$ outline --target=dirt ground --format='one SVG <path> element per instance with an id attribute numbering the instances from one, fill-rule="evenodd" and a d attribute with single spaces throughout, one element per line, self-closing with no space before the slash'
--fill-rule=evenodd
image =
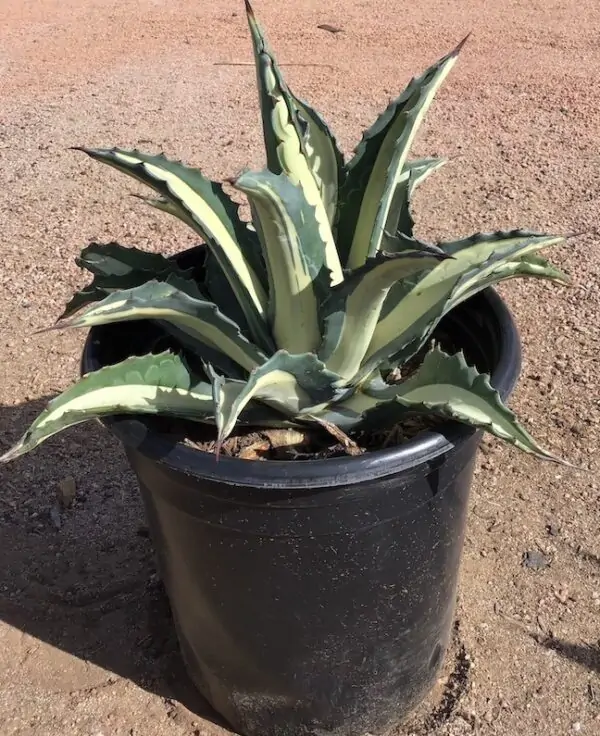
<path id="1" fill-rule="evenodd" d="M 598 390 L 600 223 L 600 6 L 596 0 L 456 0 L 452 3 L 349 0 L 281 2 L 256 0 L 256 7 L 293 85 L 325 112 L 349 152 L 363 128 L 411 76 L 453 46 L 468 30 L 474 33 L 431 112 L 414 154 L 448 155 L 452 162 L 420 189 L 415 209 L 421 235 L 445 237 L 517 225 L 548 231 L 584 233 L 553 253 L 554 260 L 576 278 L 572 289 L 515 281 L 502 290 L 518 319 L 524 345 L 524 372 L 512 404 L 547 447 L 588 469 L 582 473 L 539 462 L 488 441 L 479 457 L 462 570 L 455 642 L 436 694 L 395 736 L 516 736 L 600 734 L 600 394 Z M 181 157 L 220 179 L 262 162 L 253 69 L 246 65 L 252 58 L 241 0 L 3 0 L 0 9 L 0 253 L 0 448 L 11 444 L 50 398 L 76 377 L 83 333 L 32 335 L 34 330 L 51 324 L 82 277 L 72 259 L 92 239 L 172 252 L 195 242 L 184 227 L 129 197 L 136 184 L 68 149 L 75 145 L 139 147 Z M 75 428 L 0 471 L 0 733 L 4 736 L 220 736 L 227 732 L 192 690 L 183 673 L 132 474 L 119 447 L 98 426 Z M 76 497 L 68 511 L 56 507 L 57 490 L 75 487 Z M 336 35 L 317 27 L 323 22 L 344 29 Z"/>

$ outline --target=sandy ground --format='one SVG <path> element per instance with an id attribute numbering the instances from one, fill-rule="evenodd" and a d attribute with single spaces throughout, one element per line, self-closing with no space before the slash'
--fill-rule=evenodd
<path id="1" fill-rule="evenodd" d="M 518 225 L 550 231 L 585 233 L 554 253 L 555 260 L 577 279 L 571 290 L 523 281 L 503 288 L 521 327 L 524 344 L 523 378 L 512 404 L 550 449 L 589 469 L 581 474 L 540 463 L 489 441 L 479 459 L 462 571 L 455 643 L 437 693 L 395 736 L 516 736 L 600 734 L 600 531 L 598 354 L 600 178 L 600 7 L 596 0 L 424 1 L 400 4 L 394 0 L 331 2 L 256 0 L 256 7 L 292 83 L 328 115 L 348 152 L 363 129 L 406 81 L 472 29 L 474 34 L 433 109 L 414 153 L 451 156 L 453 162 L 421 188 L 416 205 L 420 233 L 443 237 Z M 183 226 L 144 207 L 128 195 L 134 183 L 68 150 L 71 145 L 118 145 L 160 150 L 198 164 L 216 178 L 262 163 L 252 68 L 214 64 L 252 60 L 240 0 L 3 0 L 0 9 L 0 224 L 0 351 L 0 443 L 3 449 L 19 435 L 47 400 L 76 377 L 83 334 L 31 335 L 52 322 L 81 278 L 72 258 L 91 239 L 172 252 L 194 242 Z M 0 472 L 0 731 L 3 736 L 215 736 L 226 733 L 183 676 L 134 481 L 119 447 L 94 425 L 68 432 Z M 73 508 L 59 513 L 54 500 L 61 484 L 76 485 Z M 549 566 L 536 571 L 522 565 L 526 551 L 543 552 Z M 335 36 L 316 27 L 324 22 L 344 29 Z"/>

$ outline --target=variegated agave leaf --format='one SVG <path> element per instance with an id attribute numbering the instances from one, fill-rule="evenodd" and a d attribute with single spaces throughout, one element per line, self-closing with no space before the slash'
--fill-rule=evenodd
<path id="1" fill-rule="evenodd" d="M 476 428 L 481 428 L 514 445 L 521 450 L 533 454 L 543 459 L 563 462 L 539 445 L 533 438 L 518 422 L 513 412 L 505 406 L 499 394 L 490 384 L 489 376 L 478 372 L 476 368 L 468 365 L 462 353 L 449 355 L 436 346 L 426 356 L 418 370 L 404 382 L 396 385 L 376 385 L 364 387 L 364 393 L 378 404 L 371 411 L 376 413 L 376 422 L 381 423 L 385 416 L 388 423 L 393 424 L 393 403 L 399 404 L 403 413 L 407 411 L 438 415 L 465 423 Z"/>
<path id="2" fill-rule="evenodd" d="M 76 293 L 68 303 L 59 320 L 71 316 L 88 304 L 102 300 L 109 294 L 117 290 L 133 288 L 152 280 L 165 280 L 173 274 L 183 279 L 192 279 L 192 269 L 183 270 L 172 260 L 160 254 L 147 252 L 134 248 L 126 248 L 115 242 L 104 244 L 92 243 L 84 249 L 76 260 L 76 264 L 94 274 L 92 282 Z"/>
<path id="3" fill-rule="evenodd" d="M 317 350 L 321 337 L 319 314 L 319 305 L 326 297 L 330 287 L 330 276 L 325 261 L 326 244 L 322 239 L 315 215 L 315 209 L 306 199 L 303 189 L 294 183 L 284 174 L 277 175 L 267 171 L 258 173 L 246 173 L 237 179 L 235 186 L 247 195 L 254 208 L 269 278 L 269 323 L 277 348 L 293 353 L 313 352 Z"/>
<path id="4" fill-rule="evenodd" d="M 271 115 L 273 104 L 261 66 L 261 55 L 265 54 L 269 57 L 283 97 L 287 104 L 291 120 L 297 132 L 302 152 L 306 159 L 318 189 L 331 226 L 335 222 L 336 215 L 338 192 L 344 176 L 344 160 L 336 140 L 322 116 L 305 101 L 300 99 L 290 90 L 278 66 L 274 55 L 268 47 L 263 31 L 255 17 L 250 3 L 246 1 L 246 10 L 253 43 L 257 72 L 257 80 L 263 123 L 263 132 L 269 167 L 274 173 L 280 173 L 282 169 L 277 150 L 279 140 L 273 129 Z"/>
<path id="5" fill-rule="evenodd" d="M 341 259 L 350 269 L 359 267 L 380 248 L 383 232 L 390 229 L 388 222 L 397 186 L 401 184 L 408 155 L 418 129 L 438 90 L 453 66 L 466 38 L 454 50 L 434 64 L 419 77 L 412 80 L 402 94 L 394 101 L 364 134 L 355 154 L 346 167 L 346 177 L 340 193 L 339 215 L 337 224 L 338 242 L 349 249 L 345 252 L 340 252 Z"/>
<path id="6" fill-rule="evenodd" d="M 303 415 L 321 412 L 328 403 L 347 393 L 344 389 L 339 387 L 340 377 L 328 370 L 314 354 L 292 355 L 284 351 L 278 351 L 267 361 L 253 371 L 245 384 L 221 379 L 212 374 L 213 384 L 216 392 L 215 403 L 220 409 L 215 415 L 220 444 L 231 434 L 238 417 L 250 401 L 257 400 L 289 417 L 302 420 Z"/>
<path id="7" fill-rule="evenodd" d="M 541 278 L 548 278 L 559 282 L 568 283 L 568 277 L 557 269 L 551 267 L 543 259 L 534 261 L 536 252 L 542 248 L 565 243 L 565 237 L 546 236 L 526 231 L 512 231 L 515 244 L 515 253 L 507 253 L 502 249 L 494 250 L 483 263 L 476 262 L 471 270 L 465 271 L 460 283 L 452 296 L 452 300 L 447 306 L 447 311 L 460 302 L 485 288 L 514 275 L 536 275 Z M 444 249 L 457 253 L 455 257 L 460 259 L 463 253 L 473 252 L 474 245 L 480 241 L 480 234 L 464 241 L 457 241 L 452 249 L 449 243 Z M 511 270 L 515 263 L 520 265 L 516 274 Z"/>
<path id="8" fill-rule="evenodd" d="M 394 254 L 378 253 L 376 257 L 370 258 L 363 267 L 350 273 L 343 283 L 333 289 L 331 295 L 323 306 L 324 324 L 324 335 L 319 354 L 329 368 L 351 382 L 357 375 L 377 326 L 383 304 L 390 289 L 395 283 L 431 269 L 448 256 L 444 254 L 432 254 L 423 250 L 415 250 Z"/>
<path id="9" fill-rule="evenodd" d="M 221 312 L 237 323 L 245 336 L 252 339 L 252 334 L 245 314 L 226 275 L 213 252 L 207 249 L 203 266 L 204 274 L 203 285 L 206 291 L 217 305 Z M 262 284 L 266 287 L 266 277 L 263 277 L 264 266 L 259 255 L 256 251 L 257 244 L 256 233 L 251 231 L 246 225 L 245 232 L 240 220 L 237 226 L 243 234 L 241 242 L 245 244 L 243 251 L 246 255 L 250 255 L 250 262 L 256 265 L 256 272 L 259 276 Z M 132 195 L 154 208 L 177 217 L 188 225 L 191 229 L 196 229 L 193 219 L 170 201 L 162 198 L 153 198 L 135 194 Z M 267 335 L 261 332 L 263 349 L 269 350 L 273 347 L 269 340 Z M 231 206 L 237 206 L 232 201 Z"/>
<path id="10" fill-rule="evenodd" d="M 382 317 L 376 327 L 361 370 L 362 375 L 368 375 L 378 364 L 392 357 L 401 364 L 417 353 L 442 317 L 454 304 L 453 300 L 468 290 L 471 296 L 484 288 L 479 282 L 504 261 L 511 261 L 549 246 L 565 242 L 562 237 L 548 236 L 526 231 L 515 230 L 506 232 L 480 233 L 463 240 L 438 245 L 444 252 L 453 257 L 440 263 L 421 278 L 412 279 L 390 293 L 392 304 L 384 305 Z"/>
<path id="11" fill-rule="evenodd" d="M 449 257 L 441 247 L 435 244 L 427 243 L 418 240 L 411 236 L 407 236 L 399 229 L 396 236 L 388 232 L 384 233 L 382 253 L 394 254 L 418 251 L 429 254 L 434 256 Z M 391 297 L 388 301 L 392 306 L 395 302 Z"/>
<path id="12" fill-rule="evenodd" d="M 345 174 L 343 156 L 338 146 L 336 139 L 319 113 L 302 100 L 292 94 L 292 98 L 297 111 L 297 118 L 301 126 L 302 132 L 303 148 L 319 190 L 331 226 L 334 226 L 337 214 L 338 191 L 344 180 Z"/>
<path id="13" fill-rule="evenodd" d="M 446 313 L 462 302 L 470 298 L 475 294 L 488 287 L 494 286 L 509 279 L 517 277 L 533 277 L 538 279 L 549 280 L 561 285 L 568 286 L 572 283 L 571 277 L 543 258 L 535 255 L 526 255 L 512 260 L 502 262 L 492 269 L 487 270 L 470 288 L 457 290 L 456 295 L 452 297 L 451 301 L 446 309 Z"/>
<path id="14" fill-rule="evenodd" d="M 256 64 L 259 93 L 263 122 L 263 129 L 269 170 L 274 173 L 285 173 L 293 183 L 301 187 L 309 204 L 315 208 L 314 217 L 320 231 L 320 238 L 325 244 L 325 255 L 327 266 L 331 274 L 331 283 L 335 284 L 344 280 L 330 219 L 333 203 L 322 198 L 323 190 L 330 191 L 332 185 L 324 186 L 323 179 L 324 175 L 320 161 L 317 169 L 314 154 L 309 158 L 306 151 L 305 138 L 311 150 L 324 151 L 324 130 L 319 128 L 308 112 L 308 106 L 304 105 L 302 121 L 299 119 L 297 101 L 290 93 L 272 54 L 268 48 L 263 34 L 255 18 L 250 4 L 246 1 L 248 20 L 253 42 Z M 337 177 L 338 163 L 335 151 L 329 150 L 328 178 Z M 311 130 L 310 140 L 306 137 Z"/>
<path id="15" fill-rule="evenodd" d="M 253 337 L 243 310 L 236 298 L 230 283 L 212 252 L 208 251 L 204 267 L 204 278 L 202 282 L 202 290 L 216 305 L 221 312 L 237 324 L 245 337 L 252 341 Z M 274 352 L 275 347 L 270 335 L 266 335 L 261 346 L 264 351 L 268 353 Z"/>
<path id="16" fill-rule="evenodd" d="M 0 457 L 0 463 L 6 463 L 34 449 L 54 435 L 68 428 L 93 419 L 117 415 L 163 415 L 214 425 L 215 409 L 211 384 L 196 377 L 181 356 L 167 351 L 162 353 L 131 357 L 119 363 L 101 368 L 84 376 L 80 381 L 52 400 L 16 444 Z M 250 403 L 238 417 L 238 423 L 255 427 L 287 427 L 299 425 L 268 408 Z"/>
<path id="17" fill-rule="evenodd" d="M 564 243 L 564 238 L 520 230 L 485 234 L 477 234 L 465 239 L 451 243 L 444 243 L 434 247 L 453 255 L 454 259 L 462 263 L 460 276 L 447 284 L 448 290 L 436 305 L 414 322 L 410 337 L 390 359 L 391 366 L 401 364 L 411 359 L 422 347 L 442 318 L 462 302 L 478 293 L 507 279 L 519 276 L 533 276 L 567 285 L 571 282 L 568 276 L 534 253 L 539 249 Z M 387 301 L 397 305 L 407 298 L 405 305 L 412 305 L 408 297 L 417 296 L 425 282 L 414 282 L 396 286 Z M 399 240 L 404 240 L 406 247 L 414 247 L 415 239 L 405 239 L 400 236 Z M 387 317 L 389 313 L 385 307 L 392 307 L 386 303 L 382 312 Z M 418 248 L 431 247 L 425 244 L 419 244 Z M 499 248 L 489 248 L 498 242 Z M 470 262 L 473 268 L 467 267 Z"/>
<path id="18" fill-rule="evenodd" d="M 100 302 L 89 307 L 76 316 L 55 326 L 58 330 L 67 327 L 89 327 L 134 320 L 151 319 L 173 324 L 192 338 L 188 347 L 197 346 L 199 355 L 206 358 L 203 347 L 207 346 L 223 354 L 249 372 L 266 360 L 266 355 L 242 335 L 238 326 L 219 311 L 214 303 L 203 298 L 199 291 L 191 292 L 189 283 L 171 276 L 166 282 L 152 281 L 133 289 L 115 292 Z"/>
<path id="19" fill-rule="evenodd" d="M 383 226 L 383 235 L 378 249 L 389 252 L 397 252 L 392 246 L 395 234 L 400 233 L 405 236 L 413 237 L 414 223 L 411 211 L 411 200 L 416 187 L 424 181 L 433 173 L 441 168 L 446 163 L 446 159 L 424 159 L 406 163 L 393 193 L 386 221 Z"/>
<path id="20" fill-rule="evenodd" d="M 51 401 L 22 437 L 10 450 L 0 457 L 0 462 L 7 462 L 28 452 L 55 434 L 67 428 L 92 419 L 117 414 L 153 414 L 170 415 L 197 421 L 207 421 L 214 413 L 210 384 L 194 381 L 188 367 L 180 357 L 169 352 L 138 357 L 131 357 L 120 363 L 102 368 L 86 375 L 76 384 Z"/>
<path id="21" fill-rule="evenodd" d="M 119 149 L 93 149 L 79 148 L 93 158 L 109 165 L 151 187 L 162 195 L 162 200 L 153 201 L 154 206 L 163 200 L 169 205 L 161 208 L 177 216 L 202 236 L 223 270 L 245 315 L 254 338 L 259 344 L 266 348 L 268 344 L 268 333 L 264 322 L 267 299 L 261 275 L 260 256 L 255 236 L 238 217 L 237 206 L 224 192 L 221 185 L 206 179 L 199 170 L 167 159 L 163 156 L 150 156 L 137 151 L 126 151 Z"/>
<path id="22" fill-rule="evenodd" d="M 181 270 L 175 260 L 166 257 L 158 253 L 143 251 L 134 247 L 125 247 L 115 242 L 108 243 L 92 243 L 84 248 L 75 260 L 78 266 L 97 276 L 126 276 L 133 272 L 141 271 L 151 273 L 160 273 L 167 271 L 181 275 Z"/>

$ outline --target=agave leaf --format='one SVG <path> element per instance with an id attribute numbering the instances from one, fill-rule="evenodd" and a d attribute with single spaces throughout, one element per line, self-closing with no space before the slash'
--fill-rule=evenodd
<path id="1" fill-rule="evenodd" d="M 168 159 L 161 155 L 152 156 L 136 151 L 126 151 L 119 149 L 93 149 L 79 148 L 93 158 L 109 165 L 151 187 L 162 195 L 161 200 L 151 200 L 153 205 L 175 214 L 202 236 L 224 272 L 245 315 L 255 340 L 263 346 L 267 343 L 264 318 L 267 301 L 259 270 L 260 257 L 251 238 L 252 233 L 239 218 L 237 205 L 224 193 L 222 186 L 205 178 L 199 170 Z M 162 199 L 170 203 L 167 209 L 162 203 Z"/>
<path id="2" fill-rule="evenodd" d="M 273 132 L 270 121 L 272 103 L 261 72 L 261 53 L 270 56 L 274 72 L 278 79 L 280 88 L 290 111 L 291 118 L 300 139 L 301 150 L 308 160 L 310 169 L 318 187 L 331 225 L 335 219 L 338 190 L 344 175 L 343 157 L 336 140 L 321 115 L 305 101 L 298 98 L 290 89 L 283 77 L 249 2 L 245 4 L 252 38 L 257 72 L 257 81 L 264 124 L 263 131 L 269 167 L 275 174 L 280 172 L 280 164 L 277 152 L 278 142 L 277 137 Z"/>
<path id="3" fill-rule="evenodd" d="M 248 337 L 252 336 L 245 314 L 238 301 L 226 275 L 212 251 L 208 250 L 204 266 L 205 271 L 203 285 L 211 298 L 218 307 L 220 311 L 238 324 L 243 334 Z M 161 211 L 177 216 L 194 230 L 194 223 L 171 202 L 161 198 L 156 199 L 138 195 L 134 195 L 145 203 Z M 262 347 L 267 350 L 272 350 L 273 346 L 267 336 L 263 335 Z M 247 229 L 246 238 L 256 239 L 256 234 Z M 264 268 L 261 257 L 260 273 Z M 261 284 L 266 287 L 267 282 L 261 280 Z M 251 252 L 254 252 L 254 248 L 250 248 Z"/>
<path id="4" fill-rule="evenodd" d="M 240 256 L 250 264 L 251 274 L 248 278 L 249 283 L 256 278 L 263 286 L 266 281 L 264 269 L 256 236 L 239 217 L 239 207 L 223 190 L 222 185 L 205 178 L 199 169 L 168 159 L 163 155 L 149 155 L 136 150 L 129 151 L 116 148 L 108 149 L 90 149 L 81 147 L 76 149 L 84 152 L 93 158 L 107 164 L 149 186 L 163 196 L 156 198 L 133 195 L 154 208 L 177 217 L 200 234 L 218 255 L 225 250 L 224 257 L 218 259 L 225 262 L 224 271 L 228 270 L 228 262 L 239 264 Z"/>
<path id="5" fill-rule="evenodd" d="M 256 79 L 263 126 L 263 135 L 268 167 L 274 173 L 281 173 L 281 166 L 278 153 L 279 140 L 273 129 L 271 117 L 274 103 L 270 87 L 267 86 L 264 74 L 264 68 L 263 55 L 268 56 L 270 60 L 270 65 L 277 79 L 280 92 L 290 111 L 290 115 L 293 116 L 293 107 L 290 93 L 274 55 L 269 47 L 264 33 L 255 15 L 250 0 L 245 0 L 245 7 L 247 20 L 251 35 L 255 64 Z M 297 128 L 299 142 L 301 133 L 297 120 L 292 116 L 292 122 Z"/>
<path id="6" fill-rule="evenodd" d="M 163 197 L 150 197 L 134 193 L 132 196 L 149 206 L 159 211 L 176 217 L 192 229 L 197 231 L 197 226 L 193 219 L 184 208 L 179 205 L 176 201 L 172 201 Z M 147 183 L 144 180 L 132 174 L 131 175 L 143 183 Z M 129 173 L 127 170 L 125 173 Z"/>
<path id="7" fill-rule="evenodd" d="M 423 182 L 426 178 L 446 164 L 446 159 L 424 159 L 406 163 L 402 173 L 398 178 L 398 182 L 392 197 L 383 231 L 382 242 L 378 245 L 378 249 L 390 252 L 390 244 L 388 234 L 394 234 L 398 232 L 409 237 L 413 237 L 414 223 L 410 208 L 412 195 L 417 186 Z"/>
<path id="8" fill-rule="evenodd" d="M 212 393 L 209 384 L 194 381 L 184 361 L 178 356 L 168 352 L 158 354 L 130 357 L 120 363 L 102 368 L 85 376 L 76 384 L 51 401 L 16 444 L 0 457 L 0 462 L 7 462 L 28 452 L 53 435 L 67 428 L 92 419 L 110 415 L 127 414 L 153 414 L 170 415 L 198 421 L 205 421 L 214 415 Z"/>
<path id="9" fill-rule="evenodd" d="M 255 231 L 250 228 L 248 223 L 243 223 L 238 216 L 236 234 L 243 253 L 259 278 L 261 284 L 265 289 L 267 285 L 266 271 L 260 250 L 260 245 Z M 196 229 L 193 218 L 187 214 L 173 202 L 163 198 L 155 198 L 134 194 L 133 196 L 154 208 L 177 217 L 187 224 L 191 229 Z M 236 301 L 235 293 L 228 282 L 225 272 L 220 268 L 218 260 L 210 250 L 208 254 L 206 267 L 211 269 L 212 273 L 216 275 L 217 267 L 220 271 L 219 284 L 227 283 L 227 299 L 223 298 L 222 303 Z M 230 199 L 231 206 L 237 210 L 237 205 Z M 236 314 L 241 310 L 237 309 Z M 224 304 L 219 306 L 223 308 Z"/>
<path id="10" fill-rule="evenodd" d="M 468 276 L 453 295 L 447 307 L 446 312 L 485 288 L 515 277 L 531 277 L 550 280 L 563 285 L 571 285 L 571 277 L 543 258 L 531 254 L 507 261 L 503 261 L 493 267 L 487 267 L 484 272 L 475 273 L 472 281 Z"/>
<path id="11" fill-rule="evenodd" d="M 542 278 L 547 278 L 562 284 L 567 285 L 571 284 L 572 280 L 570 276 L 556 267 L 545 258 L 536 254 L 528 254 L 517 258 L 516 262 L 521 264 L 524 268 L 523 274 L 535 276 L 540 274 Z"/>
<path id="12" fill-rule="evenodd" d="M 422 184 L 429 176 L 440 169 L 448 163 L 448 159 L 444 158 L 428 158 L 424 159 L 417 159 L 406 163 L 405 168 L 410 174 L 409 196 L 412 196 L 416 188 Z"/>
<path id="13" fill-rule="evenodd" d="M 365 393 L 382 402 L 382 408 L 385 413 L 391 408 L 385 405 L 391 401 L 396 402 L 406 411 L 440 415 L 487 431 L 525 451 L 544 459 L 567 464 L 540 446 L 536 441 L 518 422 L 514 414 L 503 402 L 499 394 L 490 383 L 489 376 L 478 372 L 476 368 L 468 365 L 462 353 L 449 355 L 436 346 L 428 353 L 419 369 L 402 384 L 371 387 L 364 387 Z"/>
<path id="14" fill-rule="evenodd" d="M 540 257 L 532 254 L 518 257 L 513 260 L 507 259 L 504 252 L 500 251 L 496 254 L 492 254 L 484 264 L 463 275 L 455 281 L 448 297 L 444 297 L 436 306 L 420 318 L 414 325 L 412 340 L 404 344 L 401 349 L 392 356 L 388 362 L 390 366 L 401 365 L 414 356 L 421 348 L 441 319 L 461 303 L 488 287 L 493 286 L 507 279 L 520 276 L 526 276 L 547 279 L 566 285 L 570 284 L 569 277 Z M 407 293 L 403 284 L 393 286 L 386 302 L 394 300 L 398 303 Z M 463 289 L 465 283 L 472 283 L 472 289 Z M 473 281 L 471 280 L 473 276 L 478 277 Z M 366 372 L 361 371 L 361 377 Z M 368 361 L 367 365 L 374 365 Z"/>
<path id="15" fill-rule="evenodd" d="M 414 137 L 414 128 L 410 123 L 419 117 L 419 109 L 415 108 L 401 116 L 406 118 L 406 126 L 395 147 L 392 159 L 389 165 L 384 186 L 373 223 L 367 217 L 364 227 L 370 227 L 370 243 L 368 249 L 368 256 L 372 256 L 382 248 L 382 241 L 386 232 L 408 232 L 411 236 L 414 224 L 410 210 L 410 201 L 412 193 L 420 180 L 424 180 L 428 175 L 441 165 L 436 160 L 435 165 L 425 166 L 424 171 L 414 167 L 408 168 L 406 166 L 410 143 Z M 360 217 L 357 226 L 366 238 L 367 230 L 362 226 L 363 221 Z M 353 250 L 360 241 L 358 233 L 353 244 Z M 359 254 L 362 246 L 357 246 Z M 363 200 L 365 208 L 368 201 Z"/>
<path id="16" fill-rule="evenodd" d="M 218 433 L 216 452 L 218 457 L 221 447 L 227 436 L 221 436 L 223 418 L 230 416 L 234 405 L 247 384 L 243 381 L 239 381 L 223 377 L 216 372 L 211 365 L 206 365 L 205 370 L 211 383 L 215 421 Z M 227 437 L 240 420 L 240 416 L 244 410 L 253 402 L 249 399 L 245 406 L 240 409 L 232 426 Z M 262 407 L 266 412 L 270 411 L 270 407 L 264 406 Z"/>
<path id="17" fill-rule="evenodd" d="M 507 261 L 536 252 L 542 248 L 563 242 L 563 238 L 517 230 L 508 232 L 478 233 L 466 239 L 450 243 L 442 243 L 438 246 L 452 258 L 441 262 L 421 278 L 414 278 L 389 293 L 394 302 L 384 307 L 363 363 L 361 375 L 367 375 L 382 361 L 394 356 L 394 361 L 405 362 L 420 349 L 439 321 L 452 305 L 451 299 L 468 289 L 471 295 L 486 287 L 482 280 L 490 270 L 501 265 L 502 259 Z M 404 238 L 407 243 L 414 243 L 413 239 Z"/>
<path id="18" fill-rule="evenodd" d="M 235 423 L 253 427 L 264 427 L 269 429 L 281 428 L 303 427 L 304 423 L 294 421 L 292 417 L 288 417 L 278 411 L 256 401 L 248 401 Z M 213 399 L 214 413 L 216 417 L 229 415 L 235 402 L 246 385 L 246 381 L 238 381 L 219 375 L 210 364 L 205 364 L 205 371 L 211 382 Z M 222 442 L 218 442 L 217 447 L 217 454 L 219 454 Z"/>
<path id="19" fill-rule="evenodd" d="M 235 186 L 246 194 L 253 206 L 256 215 L 269 277 L 269 320 L 277 348 L 293 353 L 313 352 L 317 350 L 321 336 L 319 320 L 319 304 L 326 296 L 329 290 L 330 277 L 325 265 L 325 244 L 314 216 L 314 207 L 308 203 L 301 188 L 293 183 L 285 174 L 276 175 L 268 171 L 257 173 L 245 173 L 236 181 Z"/>
<path id="20" fill-rule="evenodd" d="M 381 428 L 382 424 L 370 425 L 369 420 L 373 412 L 381 402 L 374 398 L 363 393 L 360 388 L 355 388 L 337 401 L 333 402 L 322 408 L 320 412 L 313 412 L 313 416 L 338 427 L 343 431 L 347 433 L 357 430 L 369 429 L 376 425 Z M 395 413 L 393 421 L 398 422 Z"/>
<path id="21" fill-rule="evenodd" d="M 319 176 L 314 174 L 310 163 L 315 164 L 315 153 L 307 154 L 305 147 L 305 132 L 299 119 L 295 99 L 290 93 L 273 56 L 269 49 L 249 2 L 246 0 L 246 10 L 254 48 L 259 94 L 263 123 L 263 130 L 269 170 L 275 174 L 284 173 L 296 184 L 301 187 L 309 204 L 315 208 L 314 216 L 320 231 L 320 238 L 325 244 L 325 256 L 333 285 L 343 281 L 343 274 L 329 218 L 330 204 L 326 205 L 321 197 L 322 181 Z M 317 145 L 316 135 L 311 138 L 309 146 Z"/>
<path id="22" fill-rule="evenodd" d="M 204 271 L 204 279 L 202 283 L 203 290 L 206 294 L 217 306 L 222 313 L 238 325 L 243 335 L 252 341 L 252 335 L 245 314 L 236 299 L 230 284 L 214 255 L 209 251 L 207 255 Z M 270 335 L 266 335 L 260 346 L 264 351 L 270 354 L 276 350 Z"/>
<path id="23" fill-rule="evenodd" d="M 137 287 L 154 280 L 163 281 L 179 279 L 178 284 L 190 297 L 203 299 L 194 277 L 194 268 L 181 270 L 174 261 L 161 255 L 124 247 L 114 243 L 104 245 L 94 243 L 84 249 L 76 260 L 79 265 L 95 274 L 93 282 L 75 295 L 58 322 L 71 316 L 88 304 L 101 301 L 112 293 Z M 233 377 L 243 377 L 243 372 L 235 362 L 214 348 L 199 344 L 195 339 L 172 323 L 160 320 L 155 320 L 165 332 L 172 335 L 180 344 L 194 352 L 201 351 L 202 358 L 209 360 Z M 229 285 L 209 250 L 203 268 L 206 272 L 205 283 L 211 286 L 228 308 L 227 316 L 237 322 L 233 315 L 242 317 L 240 328 L 245 337 L 247 326 L 244 316 L 234 299 Z M 208 289 L 211 298 L 220 309 L 220 303 L 212 298 L 212 290 Z M 213 285 L 213 278 L 218 282 Z"/>
<path id="24" fill-rule="evenodd" d="M 79 256 L 75 259 L 78 266 L 97 276 L 125 276 L 135 271 L 158 272 L 169 271 L 173 273 L 182 273 L 176 262 L 160 254 L 145 251 L 132 247 L 126 247 L 115 242 L 103 243 L 92 242 L 82 250 Z"/>
<path id="25" fill-rule="evenodd" d="M 326 364 L 329 369 L 349 381 L 354 378 L 366 353 L 377 325 L 383 304 L 391 286 L 397 282 L 436 266 L 445 255 L 434 255 L 416 250 L 393 254 L 378 253 L 375 257 L 368 259 L 363 267 L 350 273 L 343 283 L 333 289 L 331 295 L 323 306 L 325 328 L 323 341 L 318 355 Z"/>
<path id="26" fill-rule="evenodd" d="M 303 148 L 319 190 L 331 227 L 336 219 L 338 192 L 344 177 L 344 160 L 335 138 L 321 115 L 304 101 L 299 99 L 290 93 L 295 107 L 298 120 L 307 124 L 303 133 Z"/>
<path id="27" fill-rule="evenodd" d="M 92 282 L 76 293 L 67 305 L 59 320 L 70 316 L 86 305 L 101 300 L 114 291 L 136 287 L 152 279 L 164 280 L 170 275 L 175 274 L 184 279 L 192 278 L 192 269 L 184 270 L 180 269 L 175 262 L 159 254 L 151 253 L 134 248 L 126 248 L 114 242 L 104 244 L 92 243 L 84 249 L 76 260 L 76 264 L 94 274 Z"/>
<path id="28" fill-rule="evenodd" d="M 278 153 L 279 139 L 273 128 L 271 118 L 273 101 L 262 70 L 262 54 L 268 55 L 283 98 L 288 108 L 291 120 L 298 135 L 301 151 L 306 158 L 311 172 L 319 191 L 330 225 L 333 225 L 336 214 L 338 190 L 344 175 L 342 155 L 335 139 L 321 115 L 306 102 L 295 96 L 285 81 L 272 52 L 268 46 L 263 32 L 248 1 L 246 3 L 246 10 L 252 38 L 257 72 L 257 82 L 263 119 L 263 132 L 269 169 L 275 173 L 280 173 L 281 167 Z"/>
<path id="29" fill-rule="evenodd" d="M 384 232 L 383 246 L 382 251 L 389 254 L 393 254 L 418 251 L 437 256 L 448 257 L 444 250 L 439 246 L 434 244 L 426 243 L 405 235 L 400 229 L 395 237 L 389 232 Z"/>
<path id="30" fill-rule="evenodd" d="M 113 293 L 97 304 L 93 305 L 71 319 L 56 325 L 53 329 L 69 327 L 90 327 L 97 325 L 144 319 L 160 320 L 174 325 L 190 337 L 189 347 L 193 349 L 196 344 L 201 357 L 205 357 L 203 345 L 221 352 L 249 372 L 266 360 L 266 356 L 242 335 L 238 326 L 219 311 L 214 303 L 202 298 L 199 291 L 190 292 L 188 283 L 171 276 L 166 282 L 151 281 L 136 288 Z"/>
<path id="31" fill-rule="evenodd" d="M 339 376 L 328 371 L 324 365 L 314 354 L 292 355 L 285 351 L 278 351 L 266 362 L 254 370 L 245 384 L 240 387 L 239 382 L 219 381 L 217 389 L 222 394 L 216 403 L 220 410 L 215 413 L 219 446 L 229 436 L 235 425 L 238 417 L 251 400 L 257 400 L 293 419 L 302 420 L 302 415 L 320 412 L 327 402 L 334 400 L 341 393 L 338 387 Z"/>
<path id="32" fill-rule="evenodd" d="M 454 50 L 434 64 L 419 77 L 412 80 L 402 94 L 392 102 L 371 127 L 364 134 L 355 154 L 346 167 L 347 175 L 340 194 L 338 229 L 338 242 L 351 244 L 348 254 L 341 254 L 342 260 L 350 268 L 360 267 L 376 249 L 383 231 L 395 189 L 405 164 L 409 150 L 421 123 L 436 93 L 454 64 L 466 38 Z"/>

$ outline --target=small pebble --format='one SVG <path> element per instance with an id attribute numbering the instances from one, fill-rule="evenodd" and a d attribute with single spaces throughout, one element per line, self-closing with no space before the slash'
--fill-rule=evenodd
<path id="1" fill-rule="evenodd" d="M 549 558 L 541 552 L 537 550 L 529 550 L 524 553 L 522 565 L 526 568 L 537 571 L 547 568 L 550 564 Z"/>
<path id="2" fill-rule="evenodd" d="M 54 527 L 58 530 L 60 530 L 62 523 L 60 507 L 55 503 L 51 508 L 49 513 L 50 519 Z"/>

